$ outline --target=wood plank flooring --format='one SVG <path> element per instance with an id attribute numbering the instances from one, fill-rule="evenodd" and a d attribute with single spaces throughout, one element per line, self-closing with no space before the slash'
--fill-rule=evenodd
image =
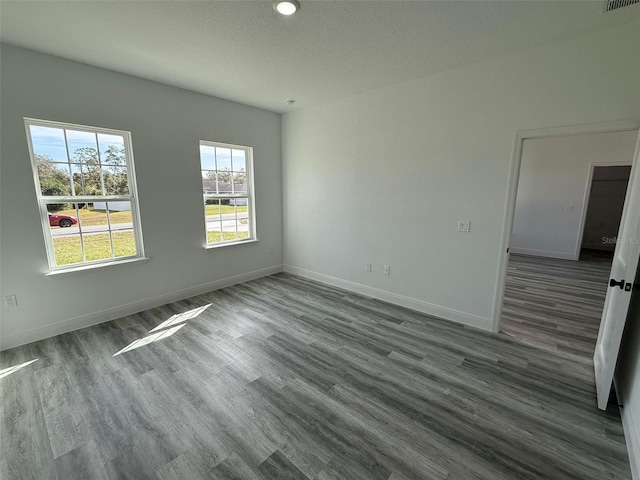
<path id="1" fill-rule="evenodd" d="M 598 255 L 586 251 L 579 261 L 565 260 L 512 254 L 509 261 L 501 326 L 502 332 L 519 340 L 542 348 L 564 354 L 575 355 L 591 362 L 595 348 L 611 265 L 611 258 L 605 255 Z"/>
<path id="2" fill-rule="evenodd" d="M 583 360 L 522 343 L 512 337 L 477 331 L 286 274 L 278 274 L 0 353 L 0 368 L 16 367 L 37 360 L 0 379 L 2 407 L 0 471 L 1 479 L 208 479 L 277 480 L 555 479 L 598 480 L 631 478 L 618 410 L 597 411 L 592 370 Z"/>

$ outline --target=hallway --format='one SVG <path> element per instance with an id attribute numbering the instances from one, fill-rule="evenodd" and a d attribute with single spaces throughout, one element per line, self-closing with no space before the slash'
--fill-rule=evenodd
<path id="1" fill-rule="evenodd" d="M 501 327 L 501 332 L 522 342 L 561 354 L 575 356 L 591 361 L 595 347 L 607 286 L 607 282 L 612 260 L 606 255 L 586 253 L 577 261 L 511 254 L 508 267 Z"/>

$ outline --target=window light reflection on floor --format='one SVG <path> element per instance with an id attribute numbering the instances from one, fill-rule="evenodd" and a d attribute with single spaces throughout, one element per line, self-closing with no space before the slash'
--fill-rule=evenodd
<path id="1" fill-rule="evenodd" d="M 172 335 L 187 324 L 183 324 L 176 326 L 172 328 L 155 333 L 140 339 L 136 340 L 118 352 L 113 355 L 114 357 L 121 354 L 141 347 L 168 337 Z"/>
<path id="2" fill-rule="evenodd" d="M 1 370 L 0 371 L 0 379 L 5 377 L 37 361 L 39 359 L 35 359 L 21 364 Z"/>
<path id="3" fill-rule="evenodd" d="M 150 331 L 150 335 L 140 339 L 136 340 L 113 355 L 113 357 L 163 339 L 172 335 L 186 325 L 186 321 L 193 319 L 199 315 L 211 305 L 211 303 L 181 313 L 172 315 L 171 317 Z"/>
<path id="4" fill-rule="evenodd" d="M 179 314 L 174 315 L 150 331 L 151 334 L 155 332 L 194 318 L 201 314 L 205 310 L 212 304 L 208 304 Z"/>

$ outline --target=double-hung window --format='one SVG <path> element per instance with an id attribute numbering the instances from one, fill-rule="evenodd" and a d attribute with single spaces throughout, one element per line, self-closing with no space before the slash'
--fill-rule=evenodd
<path id="1" fill-rule="evenodd" d="M 32 119 L 25 119 L 27 136 L 50 269 L 52 271 L 124 261 L 144 257 L 138 207 L 130 132 Z"/>
<path id="2" fill-rule="evenodd" d="M 207 246 L 215 246 L 251 240 L 255 240 L 255 225 L 252 168 L 252 148 L 250 147 L 211 142 L 207 141 L 200 141 L 200 155 L 205 216 L 205 222 L 206 242 Z"/>

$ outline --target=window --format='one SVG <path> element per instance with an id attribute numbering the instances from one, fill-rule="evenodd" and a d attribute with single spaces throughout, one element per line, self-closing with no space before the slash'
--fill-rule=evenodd
<path id="1" fill-rule="evenodd" d="M 248 147 L 201 141 L 200 146 L 200 152 L 205 218 L 206 244 L 210 246 L 233 243 L 255 239 L 255 227 L 253 195 L 252 166 L 252 148 Z"/>
<path id="2" fill-rule="evenodd" d="M 25 119 L 26 128 L 37 195 L 45 237 L 50 270 L 62 270 L 87 265 L 101 264 L 143 257 L 141 232 L 138 213 L 135 180 L 130 136 L 128 132 L 31 119 Z"/>

